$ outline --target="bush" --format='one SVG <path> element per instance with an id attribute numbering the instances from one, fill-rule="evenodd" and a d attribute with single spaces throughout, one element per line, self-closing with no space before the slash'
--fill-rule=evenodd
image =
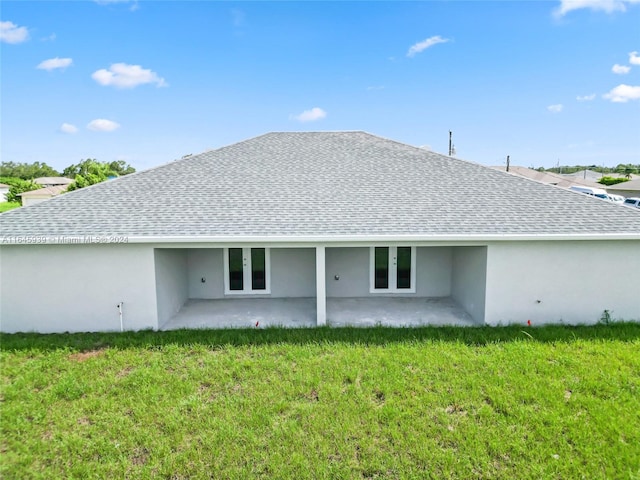
<path id="1" fill-rule="evenodd" d="M 599 181 L 598 179 L 598 183 L 608 186 L 617 184 L 625 182 L 630 180 L 627 178 L 621 177 L 617 177 L 603 176 Z"/>

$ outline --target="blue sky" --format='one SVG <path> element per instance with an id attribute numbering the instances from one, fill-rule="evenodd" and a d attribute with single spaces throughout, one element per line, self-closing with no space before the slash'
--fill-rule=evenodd
<path id="1" fill-rule="evenodd" d="M 124 159 L 139 170 L 272 131 L 361 130 L 446 154 L 451 129 L 458 157 L 489 165 L 503 164 L 508 154 L 515 165 L 551 167 L 557 163 L 609 165 L 640 162 L 640 0 L 372 2 L 160 2 L 144 1 L 1 2 L 1 157 L 3 161 L 44 162 L 59 169 L 88 157 L 106 161 Z"/>

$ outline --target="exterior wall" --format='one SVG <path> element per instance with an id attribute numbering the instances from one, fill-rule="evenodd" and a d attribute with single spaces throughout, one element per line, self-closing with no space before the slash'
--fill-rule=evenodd
<path id="1" fill-rule="evenodd" d="M 607 189 L 607 192 L 612 194 L 625 196 L 625 198 L 636 197 L 640 197 L 640 190 L 628 190 L 610 189 L 612 190 Z"/>
<path id="2" fill-rule="evenodd" d="M 625 241 L 533 242 L 514 242 L 493 244 L 488 247 L 487 272 L 486 322 L 492 325 L 514 323 L 524 324 L 529 320 L 535 325 L 550 323 L 587 324 L 597 323 L 606 308 L 615 319 L 640 321 L 640 295 L 637 290 L 640 283 L 640 240 Z"/>
<path id="3" fill-rule="evenodd" d="M 485 319 L 486 272 L 487 258 L 487 247 L 454 247 L 453 252 L 451 294 L 453 298 L 476 322 L 484 323 Z"/>
<path id="4" fill-rule="evenodd" d="M 187 255 L 188 263 L 188 298 L 199 299 L 217 299 L 224 298 L 224 280 L 223 257 L 223 248 L 218 248 L 202 249 L 198 248 L 185 250 Z M 202 281 L 203 277 L 205 280 L 204 284 Z"/>
<path id="5" fill-rule="evenodd" d="M 316 260 L 314 248 L 298 248 L 292 249 L 276 248 L 272 248 L 270 253 L 271 257 L 271 297 L 316 297 Z"/>
<path id="6" fill-rule="evenodd" d="M 369 270 L 370 260 L 370 247 L 353 247 L 336 248 L 326 247 L 326 287 L 327 297 L 352 297 L 389 296 L 387 295 L 414 297 L 445 297 L 451 295 L 452 247 L 418 247 L 416 253 L 416 294 L 375 294 L 370 293 L 370 274 Z M 339 275 L 339 280 L 335 280 L 335 275 Z"/>
<path id="7" fill-rule="evenodd" d="M 125 331 L 157 327 L 153 250 L 149 245 L 82 245 L 5 245 L 0 248 L 0 328 L 3 332 L 34 331 L 45 333 L 95 331 L 120 331 L 120 323 L 117 305 L 123 301 L 123 322 Z"/>
<path id="8" fill-rule="evenodd" d="M 51 196 L 48 196 L 44 197 L 22 197 L 22 206 L 29 206 L 37 204 L 43 202 L 53 197 Z"/>
<path id="9" fill-rule="evenodd" d="M 184 304 L 188 298 L 187 253 L 185 250 L 175 249 L 155 249 L 154 253 L 155 261 L 155 277 L 157 304 L 158 327 L 160 327 L 174 316 Z"/>
<path id="10" fill-rule="evenodd" d="M 417 250 L 417 278 L 416 282 L 417 290 L 416 295 L 422 297 L 446 297 L 451 295 L 452 269 L 452 253 L 453 249 L 450 247 L 419 247 Z"/>
<path id="11" fill-rule="evenodd" d="M 265 296 L 269 298 L 316 297 L 315 279 L 315 248 L 270 248 L 271 277 L 271 294 Z M 216 299 L 225 298 L 224 287 L 223 248 L 212 248 L 210 249 L 186 249 L 188 266 L 188 298 L 201 299 Z M 200 280 L 205 277 L 205 284 Z M 233 295 L 235 299 L 239 295 Z M 254 297 L 257 295 L 248 295 Z"/>

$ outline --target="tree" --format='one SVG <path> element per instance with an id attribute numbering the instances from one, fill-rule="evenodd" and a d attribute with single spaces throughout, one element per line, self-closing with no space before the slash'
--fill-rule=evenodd
<path id="1" fill-rule="evenodd" d="M 118 176 L 118 172 L 112 168 L 112 164 L 108 163 L 102 163 L 92 159 L 88 159 L 77 165 L 73 165 L 65 169 L 65 173 L 70 173 L 75 172 L 73 183 L 69 185 L 67 191 L 71 191 L 102 182 Z M 117 164 L 117 166 L 122 167 L 123 165 Z"/>
<path id="2" fill-rule="evenodd" d="M 616 174 L 617 173 L 624 174 L 624 176 L 628 179 L 630 179 L 632 174 L 636 174 L 640 173 L 640 165 L 628 164 L 619 164 L 615 169 Z"/>
<path id="3" fill-rule="evenodd" d="M 24 180 L 29 180 L 40 177 L 55 177 L 61 174 L 45 163 L 35 162 L 30 164 L 28 163 L 4 162 L 0 165 L 0 177 L 12 177 Z"/>
<path id="4" fill-rule="evenodd" d="M 122 176 L 136 172 L 135 168 L 128 164 L 123 160 L 117 160 L 119 161 L 114 161 L 109 164 L 110 169 L 118 174 L 118 176 Z"/>
<path id="5" fill-rule="evenodd" d="M 0 183 L 5 183 L 3 184 L 9 185 L 10 188 L 6 198 L 7 202 L 17 202 L 22 203 L 22 200 L 19 194 L 29 191 L 36 190 L 42 188 L 42 185 L 37 184 L 30 180 L 25 180 L 15 177 L 0 177 Z"/>
<path id="6" fill-rule="evenodd" d="M 64 169 L 63 175 L 70 178 L 75 178 L 76 175 L 86 176 L 88 174 L 95 171 L 96 165 L 100 165 L 109 174 L 106 176 L 121 176 L 136 172 L 135 168 L 127 164 L 124 160 L 120 160 L 111 162 L 100 162 L 95 159 L 87 158 L 89 159 L 83 160 L 77 164 L 73 164 Z"/>

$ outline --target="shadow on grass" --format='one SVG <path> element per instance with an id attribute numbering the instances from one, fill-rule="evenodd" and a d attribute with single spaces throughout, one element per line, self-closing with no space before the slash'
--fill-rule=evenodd
<path id="1" fill-rule="evenodd" d="M 121 349 L 134 348 L 161 348 L 165 346 L 207 346 L 212 347 L 286 344 L 299 345 L 345 343 L 361 345 L 382 345 L 394 343 L 412 343 L 457 342 L 469 345 L 482 345 L 520 341 L 529 341 L 547 343 L 560 342 L 567 343 L 582 340 L 633 342 L 640 339 L 640 323 L 616 323 L 588 326 L 547 326 L 534 328 L 518 326 L 496 327 L 432 327 L 398 328 L 381 327 L 363 328 L 352 327 L 336 328 L 302 328 L 290 329 L 282 328 L 248 329 L 154 331 L 95 333 L 38 334 L 34 333 L 0 334 L 0 350 L 53 350 L 65 348 L 81 351 L 112 347 Z"/>

